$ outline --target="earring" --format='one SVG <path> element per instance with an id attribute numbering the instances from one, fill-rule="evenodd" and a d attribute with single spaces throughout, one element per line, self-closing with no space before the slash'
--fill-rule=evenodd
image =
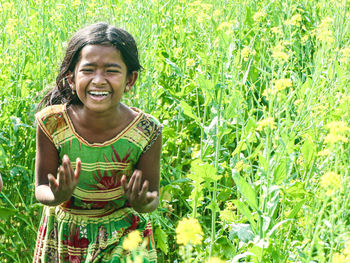
<path id="1" fill-rule="evenodd" d="M 72 95 L 75 95 L 75 90 L 72 90 Z"/>

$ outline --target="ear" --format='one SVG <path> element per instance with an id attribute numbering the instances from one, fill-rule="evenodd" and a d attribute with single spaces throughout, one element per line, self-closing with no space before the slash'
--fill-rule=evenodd
<path id="1" fill-rule="evenodd" d="M 136 71 L 132 71 L 127 77 L 127 81 L 125 89 L 125 92 L 129 92 L 135 83 L 138 77 L 138 72 Z"/>
<path id="2" fill-rule="evenodd" d="M 75 91 L 75 83 L 73 73 L 70 71 L 69 70 L 66 74 L 66 78 L 69 85 L 72 90 Z"/>

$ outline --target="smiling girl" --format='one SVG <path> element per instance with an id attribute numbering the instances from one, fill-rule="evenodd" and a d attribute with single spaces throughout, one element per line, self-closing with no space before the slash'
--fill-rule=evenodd
<path id="1" fill-rule="evenodd" d="M 34 262 L 121 262 L 129 252 L 123 249 L 123 241 L 128 233 L 138 229 L 147 246 L 144 255 L 144 262 L 156 262 L 156 253 L 154 245 L 151 225 L 142 213 L 152 212 L 158 207 L 159 199 L 160 158 L 162 138 L 161 133 L 162 127 L 156 119 L 136 108 L 130 107 L 121 102 L 123 94 L 130 91 L 137 79 L 140 68 L 137 48 L 133 37 L 127 32 L 104 23 L 97 23 L 78 31 L 69 42 L 56 82 L 55 88 L 46 95 L 40 105 L 46 105 L 36 116 L 37 124 L 36 183 L 35 193 L 37 200 L 45 205 L 37 239 Z"/>

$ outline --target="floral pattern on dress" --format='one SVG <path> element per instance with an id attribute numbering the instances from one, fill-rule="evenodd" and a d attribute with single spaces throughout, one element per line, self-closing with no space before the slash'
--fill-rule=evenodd
<path id="1" fill-rule="evenodd" d="M 69 262 L 73 262 L 80 263 L 84 258 L 86 254 L 86 250 L 87 250 L 89 244 L 89 240 L 85 237 L 80 237 L 80 227 L 77 227 L 73 226 L 72 231 L 70 236 L 68 236 L 66 240 L 62 240 L 62 244 L 66 246 L 67 246 L 68 252 L 65 256 L 64 260 L 69 260 Z M 70 253 L 70 251 L 74 251 L 74 255 Z"/>

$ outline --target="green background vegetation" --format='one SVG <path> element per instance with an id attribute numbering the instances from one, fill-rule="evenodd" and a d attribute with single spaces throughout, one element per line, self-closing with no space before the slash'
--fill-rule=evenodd
<path id="1" fill-rule="evenodd" d="M 31 262 L 41 210 L 34 196 L 35 130 L 34 118 L 35 108 L 45 90 L 53 85 L 67 42 L 76 30 L 92 22 L 106 21 L 130 31 L 138 43 L 143 70 L 132 93 L 124 98 L 125 103 L 142 109 L 159 118 L 164 125 L 161 190 L 161 204 L 158 210 L 151 214 L 159 255 L 159 262 L 204 262 L 212 255 L 231 262 L 349 262 L 350 254 L 345 245 L 350 239 L 349 180 L 350 154 L 349 139 L 350 103 L 349 84 L 350 52 L 349 45 L 350 1 L 313 1 L 300 0 L 264 1 L 179 1 L 151 0 L 139 1 L 62 1 L 6 1 L 0 0 L 0 173 L 4 181 L 4 188 L 0 196 L 0 262 Z M 188 217 L 197 218 L 204 232 L 202 244 L 181 246 L 177 245 L 175 230 L 180 220 Z"/>

